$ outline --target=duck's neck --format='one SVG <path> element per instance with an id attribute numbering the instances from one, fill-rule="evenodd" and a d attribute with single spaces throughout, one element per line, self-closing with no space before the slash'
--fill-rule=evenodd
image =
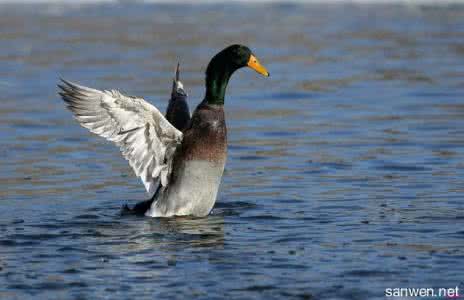
<path id="1" fill-rule="evenodd" d="M 231 76 L 234 71 L 225 64 L 215 64 L 212 62 L 214 64 L 209 66 L 206 75 L 206 93 L 204 101 L 209 104 L 216 105 L 223 105 L 224 103 L 225 94 L 228 83 Z"/>

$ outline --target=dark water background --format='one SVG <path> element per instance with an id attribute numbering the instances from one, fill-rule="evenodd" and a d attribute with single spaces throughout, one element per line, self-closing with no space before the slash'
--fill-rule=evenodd
<path id="1" fill-rule="evenodd" d="M 102 4 L 98 5 L 0 5 L 0 299 L 166 299 L 205 298 L 264 299 L 383 299 L 385 287 L 464 287 L 464 6 L 382 5 L 304 5 L 282 4 L 252 5 L 208 5 Z M 124 203 L 133 204 L 145 198 L 144 189 L 116 148 L 78 126 L 57 96 L 55 86 L 59 76 L 99 88 L 118 88 L 129 94 L 143 96 L 164 111 L 175 64 L 180 58 L 183 78 L 194 107 L 203 95 L 203 74 L 210 57 L 226 45 L 238 42 L 249 45 L 272 74 L 268 80 L 248 70 L 237 71 L 229 86 L 226 103 L 229 132 L 229 157 L 218 200 L 212 215 L 203 219 L 182 218 L 162 220 L 119 216 L 119 209 Z"/>

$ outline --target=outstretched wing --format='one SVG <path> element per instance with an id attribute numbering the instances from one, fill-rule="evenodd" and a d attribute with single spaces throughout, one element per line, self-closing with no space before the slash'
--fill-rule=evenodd
<path id="1" fill-rule="evenodd" d="M 166 119 L 175 127 L 179 130 L 182 131 L 188 127 L 191 117 L 189 107 L 187 101 L 188 96 L 183 87 L 183 85 L 179 78 L 179 65 L 178 63 L 173 81 L 171 96 L 167 109 L 166 114 Z"/>
<path id="2" fill-rule="evenodd" d="M 122 153 L 138 177 L 142 180 L 148 193 L 153 193 L 160 179 L 162 186 L 167 186 L 172 167 L 173 156 L 176 148 L 182 141 L 183 134 L 169 123 L 157 108 L 140 98 L 126 96 L 115 90 L 102 91 L 82 86 L 62 79 L 62 84 L 57 84 L 62 91 L 59 93 L 80 124 L 94 133 L 103 137 L 119 146 Z"/>

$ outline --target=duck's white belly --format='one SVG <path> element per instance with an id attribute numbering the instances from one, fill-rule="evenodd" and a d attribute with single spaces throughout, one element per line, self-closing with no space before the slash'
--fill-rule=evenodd
<path id="1" fill-rule="evenodd" d="M 204 216 L 208 215 L 214 206 L 224 169 L 225 162 L 221 162 L 199 161 L 192 160 L 185 161 L 178 172 L 176 180 L 165 189 L 160 191 L 158 198 L 153 203 L 151 207 L 145 215 L 155 217 L 164 217 L 188 215 L 199 216 Z"/>

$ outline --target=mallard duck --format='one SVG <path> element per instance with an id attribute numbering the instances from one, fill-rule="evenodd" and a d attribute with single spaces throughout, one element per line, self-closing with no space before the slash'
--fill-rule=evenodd
<path id="1" fill-rule="evenodd" d="M 152 217 L 191 216 L 203 217 L 210 213 L 215 203 L 224 169 L 227 155 L 227 131 L 224 113 L 224 102 L 226 89 L 231 76 L 236 70 L 248 66 L 266 77 L 270 74 L 261 64 L 249 48 L 242 45 L 232 45 L 219 52 L 211 59 L 206 71 L 206 92 L 203 100 L 197 107 L 191 117 L 186 100 L 187 96 L 179 79 L 179 69 L 177 69 L 166 117 L 155 107 L 141 98 L 126 96 L 115 90 L 96 90 L 64 80 L 59 84 L 60 94 L 80 125 L 116 144 L 138 177 L 140 177 L 148 193 L 153 195 L 151 199 L 140 203 L 128 211 Z"/>

